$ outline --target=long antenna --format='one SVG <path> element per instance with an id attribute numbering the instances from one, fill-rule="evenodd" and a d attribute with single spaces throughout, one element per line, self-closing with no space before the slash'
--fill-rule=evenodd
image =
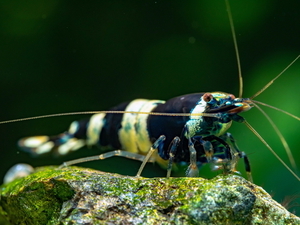
<path id="1" fill-rule="evenodd" d="M 234 25 L 232 17 L 232 15 L 230 7 L 228 0 L 225 0 L 227 12 L 228 14 L 230 25 L 233 39 L 236 56 L 238 69 L 239 83 L 239 98 L 241 98 L 243 94 L 243 81 L 241 69 L 241 65 L 240 60 L 238 47 L 236 37 Z"/>
<path id="2" fill-rule="evenodd" d="M 300 117 L 298 117 L 286 111 L 281 109 L 267 104 L 256 100 L 251 100 L 251 102 L 253 102 L 257 104 L 263 105 L 265 106 L 281 112 L 299 121 L 300 121 Z"/>
<path id="3" fill-rule="evenodd" d="M 273 121 L 267 114 L 263 109 L 253 102 L 252 103 L 267 119 L 277 134 L 289 158 L 291 164 L 294 169 L 297 169 L 296 163 L 293 156 L 291 151 L 288 145 L 288 144 L 280 131 Z"/>
<path id="4" fill-rule="evenodd" d="M 74 115 L 80 115 L 93 114 L 104 113 L 109 114 L 107 113 L 116 114 L 123 114 L 127 113 L 138 114 L 144 114 L 162 116 L 197 116 L 212 117 L 216 117 L 216 118 L 220 117 L 219 113 L 170 113 L 154 112 L 150 112 L 130 111 L 84 111 L 82 112 L 77 112 L 61 113 L 53 114 L 38 116 L 23 118 L 15 119 L 11 120 L 1 121 L 0 124 L 4 124 L 8 123 L 19 122 L 23 121 L 39 119 L 53 117 L 65 116 Z"/>
<path id="5" fill-rule="evenodd" d="M 269 145 L 259 134 L 247 121 L 244 121 L 244 122 L 248 128 L 252 131 L 269 150 L 283 165 L 299 182 L 300 180 L 300 179 L 294 171 L 293 173 L 293 169 L 292 171 L 289 166 L 283 161 Z"/>
<path id="6" fill-rule="evenodd" d="M 295 61 L 299 59 L 300 55 L 299 55 L 285 68 L 274 78 L 269 82 L 259 91 L 251 97 L 249 98 L 252 99 L 253 99 L 259 95 L 264 91 L 270 86 L 272 85 L 274 81 L 278 78 L 291 66 L 295 63 Z"/>

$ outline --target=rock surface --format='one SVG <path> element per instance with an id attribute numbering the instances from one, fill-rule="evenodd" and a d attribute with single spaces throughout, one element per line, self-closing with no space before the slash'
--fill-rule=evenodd
<path id="1" fill-rule="evenodd" d="M 0 220 L 1 224 L 48 224 L 300 224 L 300 219 L 286 210 L 286 209 L 276 202 L 261 188 L 236 175 L 220 175 L 210 180 L 199 178 L 141 178 L 129 177 L 76 167 L 71 167 L 62 169 L 47 167 L 26 177 L 12 182 L 1 187 L 0 212 Z"/>

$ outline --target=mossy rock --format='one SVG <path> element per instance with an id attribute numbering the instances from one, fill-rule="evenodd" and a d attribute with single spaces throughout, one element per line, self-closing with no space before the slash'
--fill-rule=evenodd
<path id="1" fill-rule="evenodd" d="M 62 169 L 46 167 L 26 177 L 12 182 L 1 187 L 0 211 L 0 218 L 8 224 L 132 224 L 300 224 L 300 219 L 286 210 L 286 209 L 276 202 L 261 188 L 236 175 L 220 175 L 210 180 L 199 178 L 140 178 L 124 176 L 82 168 L 72 167 Z"/>

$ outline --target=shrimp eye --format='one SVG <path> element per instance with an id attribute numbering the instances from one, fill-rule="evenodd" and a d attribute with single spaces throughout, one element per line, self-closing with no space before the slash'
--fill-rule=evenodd
<path id="1" fill-rule="evenodd" d="M 213 98 L 212 94 L 208 93 L 205 93 L 202 98 L 204 98 L 202 99 L 206 102 L 210 102 Z"/>
<path id="2" fill-rule="evenodd" d="M 231 94 L 229 94 L 229 98 L 232 100 L 234 100 L 236 98 L 235 95 Z"/>

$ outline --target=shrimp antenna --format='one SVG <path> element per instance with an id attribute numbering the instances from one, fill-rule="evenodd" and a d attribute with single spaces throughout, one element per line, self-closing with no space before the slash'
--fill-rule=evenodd
<path id="1" fill-rule="evenodd" d="M 236 56 L 238 69 L 239 83 L 239 98 L 241 98 L 243 94 L 243 79 L 242 75 L 240 59 L 238 47 L 237 43 L 235 30 L 233 20 L 231 11 L 229 1 L 227 0 L 225 0 L 227 12 L 228 14 L 230 25 L 233 39 Z"/>
<path id="2" fill-rule="evenodd" d="M 249 98 L 252 99 L 253 99 L 259 95 L 263 92 L 270 86 L 272 85 L 274 81 L 278 78 L 291 66 L 300 58 L 300 55 L 299 55 L 285 68 L 274 78 L 269 82 L 259 91 L 251 97 Z"/>
<path id="3" fill-rule="evenodd" d="M 39 119 L 53 117 L 65 116 L 74 115 L 78 115 L 95 114 L 102 113 L 123 114 L 127 113 L 140 114 L 144 114 L 162 116 L 195 116 L 214 117 L 220 117 L 220 114 L 216 113 L 171 113 L 151 112 L 147 112 L 127 111 L 85 111 L 83 112 L 77 112 L 61 113 L 53 114 L 38 116 L 23 118 L 10 120 L 2 121 L 1 120 L 0 124 L 4 124 L 8 123 L 19 122 L 23 121 Z"/>
<path id="4" fill-rule="evenodd" d="M 255 100 L 251 100 L 252 104 L 253 102 L 257 104 L 258 104 L 274 109 L 283 113 L 299 121 L 300 121 L 300 117 L 298 117 L 286 111 L 268 104 Z"/>
<path id="5" fill-rule="evenodd" d="M 265 111 L 256 104 L 252 102 L 253 105 L 264 115 L 272 126 L 275 131 L 277 134 L 287 154 L 291 164 L 294 169 L 298 169 L 297 168 L 294 158 L 290 149 L 288 145 L 288 144 L 280 131 L 271 118 L 267 115 Z"/>
<path id="6" fill-rule="evenodd" d="M 300 179 L 295 172 L 292 172 L 294 171 L 290 169 L 290 168 L 276 153 L 269 145 L 261 136 L 247 121 L 244 121 L 245 125 L 256 135 L 259 139 L 270 151 L 283 165 L 299 182 L 300 180 Z"/>

